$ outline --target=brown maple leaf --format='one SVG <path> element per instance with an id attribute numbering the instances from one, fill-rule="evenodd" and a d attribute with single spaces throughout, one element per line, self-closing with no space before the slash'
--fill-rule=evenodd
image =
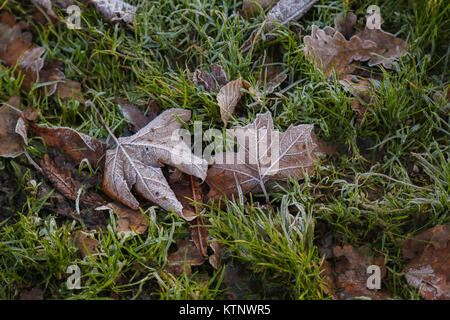
<path id="1" fill-rule="evenodd" d="M 206 161 L 192 154 L 190 148 L 183 142 L 179 132 L 181 125 L 177 117 L 183 121 L 189 121 L 192 113 L 188 110 L 173 108 L 164 112 L 147 125 L 132 136 L 115 139 L 116 147 L 107 151 L 106 156 L 105 169 L 103 181 L 103 189 L 106 194 L 133 209 L 138 209 L 139 203 L 131 192 L 132 188 L 143 197 L 159 205 L 166 210 L 172 210 L 183 218 L 190 220 L 183 213 L 183 207 L 168 184 L 160 168 L 165 164 L 178 168 L 182 172 L 198 177 L 204 181 L 208 165 Z"/>
<path id="2" fill-rule="evenodd" d="M 208 194 L 209 198 L 219 198 L 223 196 L 230 197 L 238 194 L 237 181 L 244 194 L 249 192 L 259 187 L 264 193 L 268 202 L 268 197 L 264 185 L 270 179 L 302 178 L 304 174 L 312 172 L 317 159 L 317 153 L 322 152 L 320 144 L 313 131 L 313 125 L 306 125 L 290 126 L 284 133 L 274 130 L 272 115 L 268 112 L 264 114 L 258 114 L 254 122 L 244 127 L 233 127 L 233 134 L 239 140 L 239 153 L 229 152 L 216 154 L 213 159 L 213 163 L 208 172 L 206 180 L 211 189 Z"/>

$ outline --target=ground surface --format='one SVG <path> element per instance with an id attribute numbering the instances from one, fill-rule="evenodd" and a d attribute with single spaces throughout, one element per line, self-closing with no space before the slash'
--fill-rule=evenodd
<path id="1" fill-rule="evenodd" d="M 321 1 L 299 21 L 273 31 L 274 40 L 244 56 L 239 48 L 249 35 L 264 19 L 264 12 L 251 20 L 240 16 L 242 1 L 129 1 L 140 4 L 137 31 L 123 25 L 109 23 L 96 13 L 94 7 L 82 6 L 82 30 L 73 31 L 60 24 L 42 26 L 30 17 L 35 7 L 22 1 L 3 1 L 2 7 L 33 26 L 35 43 L 46 48 L 46 59 L 59 60 L 65 64 L 66 77 L 81 82 L 85 97 L 96 104 L 117 136 L 122 136 L 129 128 L 113 99 L 122 96 L 134 103 L 154 100 L 164 109 L 176 107 L 193 110 L 193 120 L 202 120 L 204 128 L 223 128 L 215 96 L 196 88 L 191 81 L 195 69 L 209 70 L 212 64 L 222 64 L 230 80 L 240 77 L 255 82 L 265 55 L 274 59 L 282 70 L 288 70 L 288 78 L 263 104 L 252 108 L 242 107 L 253 102 L 247 94 L 229 125 L 244 125 L 252 121 L 257 113 L 271 111 L 276 127 L 284 131 L 289 125 L 314 124 L 316 135 L 338 147 L 338 155 L 321 160 L 314 175 L 304 180 L 292 181 L 268 192 L 273 208 L 240 205 L 239 201 L 228 203 L 225 209 L 212 208 L 205 214 L 211 224 L 210 235 L 228 246 L 227 261 L 229 268 L 248 278 L 244 285 L 225 289 L 223 268 L 216 271 L 208 263 L 194 268 L 192 275 L 173 276 L 164 269 L 167 253 L 178 240 L 188 235 L 187 222 L 157 207 L 146 210 L 149 223 L 148 233 L 121 241 L 111 228 L 101 231 L 98 237 L 102 253 L 100 257 L 81 258 L 69 234 L 84 227 L 78 222 L 56 215 L 43 204 L 48 199 L 35 193 L 30 180 L 42 181 L 24 156 L 11 160 L 1 159 L 0 167 L 0 298 L 17 299 L 23 290 L 36 287 L 42 290 L 44 298 L 185 299 L 223 299 L 231 294 L 256 298 L 311 299 L 327 299 L 320 275 L 322 255 L 319 249 L 330 234 L 335 245 L 367 246 L 383 258 L 388 270 L 381 287 L 391 292 L 394 299 L 420 299 L 417 290 L 408 286 L 401 272 L 406 263 L 401 254 L 401 243 L 406 237 L 438 224 L 449 224 L 449 112 L 446 99 L 435 99 L 436 92 L 445 90 L 448 84 L 449 56 L 449 22 L 447 1 L 346 1 Z M 386 73 L 371 108 L 360 126 L 350 103 L 351 95 L 323 77 L 318 69 L 304 57 L 301 35 L 310 34 L 312 24 L 320 26 L 333 25 L 334 16 L 349 7 L 362 19 L 369 4 L 380 4 L 384 29 L 407 41 L 410 51 Z M 18 81 L 12 81 L 12 70 L 0 64 L 0 101 L 5 101 L 15 94 L 20 95 L 24 105 L 39 108 L 42 124 L 71 127 L 94 137 L 108 139 L 108 133 L 92 109 L 76 101 L 42 98 L 20 92 Z M 81 268 L 82 290 L 68 290 L 66 268 L 74 263 Z M 282 228 L 285 210 L 302 217 L 303 223 L 296 229 Z M 32 142 L 28 152 L 35 157 L 42 157 L 45 150 L 34 149 Z M 264 196 L 252 195 L 253 200 L 264 204 Z"/>

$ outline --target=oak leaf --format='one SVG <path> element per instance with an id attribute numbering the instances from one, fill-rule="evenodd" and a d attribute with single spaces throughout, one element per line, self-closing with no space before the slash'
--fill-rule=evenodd
<path id="1" fill-rule="evenodd" d="M 164 112 L 147 125 L 132 136 L 115 139 L 116 145 L 115 149 L 111 149 L 106 152 L 105 170 L 103 181 L 103 189 L 106 194 L 133 209 L 137 209 L 140 204 L 131 192 L 132 187 L 141 196 L 159 205 L 166 210 L 171 210 L 187 220 L 193 220 L 184 216 L 182 204 L 178 200 L 168 184 L 160 168 L 165 164 L 173 166 L 185 173 L 198 177 L 204 181 L 208 165 L 206 161 L 192 154 L 189 147 L 183 142 L 179 131 L 181 124 L 176 117 L 186 122 L 191 118 L 191 111 L 174 108 Z"/>

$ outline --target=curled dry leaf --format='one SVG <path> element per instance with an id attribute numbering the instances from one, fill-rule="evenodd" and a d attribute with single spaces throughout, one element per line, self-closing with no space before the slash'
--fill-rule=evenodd
<path id="1" fill-rule="evenodd" d="M 418 289 L 423 298 L 429 300 L 450 300 L 450 294 L 450 225 L 438 225 L 425 231 L 410 239 L 405 240 L 403 244 L 403 257 L 410 260 L 403 271 L 409 285 Z"/>
<path id="2" fill-rule="evenodd" d="M 213 70 L 210 73 L 205 71 L 196 70 L 194 73 L 193 80 L 194 85 L 198 87 L 203 86 L 207 91 L 212 92 L 216 92 L 217 88 L 221 89 L 225 85 L 229 82 L 226 73 L 220 65 L 213 65 L 211 69 Z"/>
<path id="3" fill-rule="evenodd" d="M 390 297 L 390 293 L 383 290 L 371 290 L 367 288 L 367 278 L 368 280 L 367 268 L 371 265 L 376 265 L 380 268 L 381 274 L 381 278 L 385 278 L 386 270 L 383 257 L 372 257 L 370 249 L 366 247 L 355 248 L 349 245 L 343 246 L 335 246 L 333 249 L 333 255 L 335 259 L 334 264 L 323 264 L 324 270 L 323 276 L 325 281 L 325 292 L 329 292 L 338 299 L 350 299 L 362 296 L 377 300 L 383 300 Z"/>
<path id="4" fill-rule="evenodd" d="M 143 197 L 159 205 L 166 210 L 172 210 L 179 215 L 184 218 L 183 207 L 169 186 L 160 168 L 164 163 L 177 168 L 181 171 L 204 180 L 208 165 L 206 161 L 192 154 L 190 149 L 183 141 L 179 131 L 181 124 L 176 117 L 187 122 L 191 116 L 191 111 L 174 108 L 164 112 L 139 131 L 135 135 L 116 139 L 116 148 L 106 152 L 105 170 L 103 182 L 103 189 L 106 194 L 133 209 L 138 209 L 139 203 L 131 192 L 132 188 Z"/>
<path id="5" fill-rule="evenodd" d="M 84 189 L 82 182 L 78 180 L 70 169 L 57 166 L 55 162 L 46 154 L 41 162 L 41 167 L 45 175 L 52 183 L 56 190 L 58 190 L 62 195 L 71 200 L 78 200 L 88 205 L 98 206 L 104 203 L 104 199 L 97 194 L 88 192 Z"/>
<path id="6" fill-rule="evenodd" d="M 178 249 L 175 252 L 168 254 L 167 259 L 168 263 L 167 270 L 175 275 L 182 274 L 185 270 L 187 275 L 191 274 L 191 267 L 200 265 L 204 263 L 205 258 L 198 249 L 193 242 L 187 238 L 178 241 L 177 244 Z"/>
<path id="7" fill-rule="evenodd" d="M 302 178 L 304 174 L 312 172 L 317 159 L 317 152 L 325 152 L 319 146 L 319 141 L 313 132 L 313 125 L 306 125 L 290 126 L 284 133 L 274 130 L 272 115 L 268 112 L 264 114 L 258 114 L 254 122 L 244 127 L 233 127 L 233 135 L 238 139 L 239 147 L 238 153 L 228 152 L 216 154 L 213 159 L 213 163 L 208 172 L 206 181 L 210 187 L 208 198 L 218 199 L 223 196 L 230 197 L 238 194 L 237 179 L 243 194 L 247 193 L 259 187 L 267 197 L 264 185 L 270 179 Z"/>
<path id="8" fill-rule="evenodd" d="M 117 214 L 119 218 L 117 222 L 117 232 L 120 237 L 124 237 L 133 236 L 137 234 L 143 234 L 147 230 L 148 226 L 147 220 L 143 214 L 138 210 L 133 210 L 116 203 L 109 203 L 103 206 L 98 207 L 94 210 L 112 210 Z"/>
<path id="9" fill-rule="evenodd" d="M 128 24 L 133 25 L 136 12 L 136 7 L 125 2 L 121 0 L 113 0 L 115 1 L 107 0 L 89 0 L 89 2 L 93 4 L 98 12 L 102 15 L 110 22 L 118 21 L 122 21 Z"/>
<path id="10" fill-rule="evenodd" d="M 46 144 L 51 147 L 55 147 L 63 150 L 68 157 L 78 165 L 83 159 L 87 159 L 92 166 L 98 166 L 102 167 L 106 148 L 106 145 L 102 142 L 85 134 L 76 131 L 76 130 L 67 127 L 51 128 L 41 127 L 35 124 L 31 124 L 30 127 L 35 134 L 43 138 Z"/>
<path id="11" fill-rule="evenodd" d="M 343 14 L 339 14 L 335 17 L 334 22 L 334 27 L 336 31 L 336 32 L 340 32 L 345 38 L 350 39 L 355 33 L 354 25 L 355 25 L 357 21 L 357 17 L 354 13 L 349 11 L 350 12 L 347 12 L 345 16 Z"/>
<path id="12" fill-rule="evenodd" d="M 20 98 L 16 96 L 13 96 L 0 108 L 0 157 L 14 158 L 24 153 L 27 142 L 27 138 L 26 131 L 23 120 L 20 117 L 21 113 L 16 109 L 20 108 Z"/>
<path id="13" fill-rule="evenodd" d="M 314 4 L 318 0 L 280 0 L 269 12 L 266 20 L 264 25 L 253 32 L 250 37 L 246 40 L 241 48 L 244 54 L 248 52 L 251 48 L 253 44 L 256 40 L 261 31 L 268 32 L 274 29 L 277 25 L 281 25 L 285 24 L 290 21 L 294 21 L 300 19 Z"/>
<path id="14" fill-rule="evenodd" d="M 244 92 L 241 92 L 241 89 L 245 88 L 247 89 L 251 87 L 250 83 L 249 83 L 241 78 L 230 82 L 221 88 L 217 96 L 218 106 L 219 104 L 221 117 L 225 127 L 227 126 L 227 122 L 231 116 L 234 112 L 235 108 L 242 97 Z"/>

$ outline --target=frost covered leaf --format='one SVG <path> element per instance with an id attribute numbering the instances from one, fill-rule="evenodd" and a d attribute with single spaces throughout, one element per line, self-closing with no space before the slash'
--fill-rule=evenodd
<path id="1" fill-rule="evenodd" d="M 403 270 L 408 284 L 418 289 L 423 298 L 430 300 L 450 300 L 450 284 L 449 280 L 450 270 L 450 225 L 438 225 L 430 229 L 424 231 L 413 238 L 405 240 L 403 244 L 403 257 L 411 260 Z"/>
<path id="2" fill-rule="evenodd" d="M 197 70 L 194 72 L 193 81 L 194 85 L 198 87 L 202 86 L 209 92 L 216 92 L 217 88 L 221 88 L 229 82 L 226 73 L 220 65 L 213 65 L 210 72 L 203 71 Z"/>
<path id="3" fill-rule="evenodd" d="M 84 186 L 81 181 L 77 179 L 71 169 L 60 167 L 46 154 L 41 162 L 42 169 L 45 175 L 52 183 L 56 190 L 57 190 L 65 197 L 76 202 L 77 198 L 82 203 L 93 206 L 98 206 L 104 203 L 104 199 L 96 193 L 91 193 L 84 190 Z"/>
<path id="4" fill-rule="evenodd" d="M 184 173 L 198 177 L 204 181 L 208 165 L 206 161 L 193 155 L 190 149 L 183 141 L 179 131 L 181 124 L 176 117 L 184 121 L 190 120 L 191 111 L 174 108 L 164 112 L 147 125 L 132 136 L 116 139 L 116 148 L 106 152 L 106 158 L 103 185 L 104 192 L 112 198 L 133 209 L 138 209 L 139 203 L 131 192 L 132 187 L 141 196 L 159 205 L 166 210 L 172 210 L 179 215 L 184 218 L 182 205 L 177 199 L 167 182 L 160 167 L 167 164 L 177 168 Z"/>
<path id="5" fill-rule="evenodd" d="M 317 153 L 322 152 L 320 143 L 313 132 L 313 125 L 306 125 L 290 126 L 284 133 L 274 130 L 272 115 L 268 112 L 264 114 L 258 114 L 254 122 L 244 127 L 232 127 L 233 135 L 237 138 L 239 145 L 238 153 L 228 152 L 216 154 L 213 158 L 213 163 L 208 172 L 206 180 L 211 189 L 207 197 L 216 199 L 222 196 L 230 197 L 238 194 L 237 180 L 244 194 L 259 187 L 266 195 L 264 184 L 271 179 L 302 178 L 304 174 L 312 172 L 317 159 Z"/>
<path id="6" fill-rule="evenodd" d="M 323 275 L 326 285 L 325 291 L 331 294 L 338 299 L 352 299 L 358 297 L 368 297 L 377 300 L 384 300 L 390 297 L 390 293 L 384 290 L 368 290 L 367 285 L 368 275 L 367 270 L 370 265 L 375 265 L 380 267 L 380 275 L 381 279 L 385 277 L 386 273 L 386 269 L 383 257 L 380 256 L 372 257 L 370 248 L 364 247 L 355 248 L 349 245 L 345 245 L 341 247 L 337 246 L 333 247 L 332 254 L 335 260 L 323 265 L 324 271 Z"/>
<path id="7" fill-rule="evenodd" d="M 104 16 L 107 20 L 111 22 L 118 21 L 122 21 L 130 25 L 134 24 L 134 20 L 136 12 L 136 7 L 125 2 L 121 0 L 89 0 L 90 3 L 94 4 L 98 12 Z"/>
<path id="8" fill-rule="evenodd" d="M 315 59 L 326 75 L 330 75 L 333 68 L 338 75 L 349 73 L 353 71 L 352 66 L 349 64 L 354 61 L 367 61 L 373 58 L 373 53 L 380 53 L 383 51 L 375 42 L 368 40 L 363 40 L 356 36 L 351 37 L 350 40 L 346 40 L 342 34 L 331 27 L 326 27 L 322 30 L 313 24 L 311 36 L 304 36 L 304 42 L 305 46 L 304 51 L 306 56 L 312 61 Z"/>
<path id="9" fill-rule="evenodd" d="M 23 121 L 20 117 L 21 113 L 17 110 L 20 106 L 20 98 L 16 96 L 13 96 L 1 107 L 0 112 L 0 157 L 14 158 L 24 153 L 25 149 L 24 149 L 27 142 L 26 130 Z"/>
<path id="10" fill-rule="evenodd" d="M 231 116 L 234 112 L 235 108 L 243 95 L 243 92 L 241 92 L 241 89 L 245 88 L 249 89 L 251 85 L 246 81 L 240 78 L 230 82 L 221 88 L 217 96 L 218 104 L 220 108 L 221 119 L 223 122 L 225 127 L 227 126 L 227 122 Z"/>
<path id="11" fill-rule="evenodd" d="M 387 68 L 392 68 L 392 62 L 399 59 L 401 57 L 406 53 L 407 43 L 403 40 L 394 36 L 393 34 L 384 31 L 380 28 L 382 27 L 370 29 L 367 24 L 364 30 L 356 35 L 366 42 L 367 40 L 372 41 L 377 44 L 381 51 L 377 53 L 381 56 L 373 55 L 368 64 L 370 66 L 381 64 Z M 367 22 L 369 23 L 369 18 Z"/>
<path id="12" fill-rule="evenodd" d="M 138 210 L 133 210 L 116 203 L 111 202 L 105 205 L 99 207 L 94 210 L 112 210 L 117 214 L 119 218 L 117 222 L 117 232 L 120 237 L 134 236 L 135 235 L 144 233 L 148 227 L 148 223 L 144 215 Z"/>
<path id="13" fill-rule="evenodd" d="M 41 127 L 31 123 L 31 128 L 35 134 L 43 138 L 45 142 L 48 146 L 58 148 L 64 151 L 69 158 L 78 164 L 84 159 L 87 159 L 92 166 L 102 166 L 102 162 L 106 149 L 106 145 L 101 141 L 79 132 L 73 129 L 65 127 L 51 128 Z"/>
<path id="14" fill-rule="evenodd" d="M 241 49 L 243 53 L 247 53 L 251 48 L 253 43 L 261 31 L 268 32 L 274 29 L 277 25 L 281 25 L 285 24 L 290 21 L 294 21 L 302 17 L 314 4 L 318 0 L 280 0 L 269 12 L 266 20 L 264 26 L 254 31 L 248 39 L 244 43 Z"/>
<path id="15" fill-rule="evenodd" d="M 354 25 L 355 25 L 357 20 L 357 16 L 352 12 L 349 11 L 345 16 L 343 14 L 339 14 L 335 17 L 334 22 L 334 27 L 336 31 L 336 32 L 340 32 L 342 35 L 348 39 L 350 39 L 355 33 Z"/>

